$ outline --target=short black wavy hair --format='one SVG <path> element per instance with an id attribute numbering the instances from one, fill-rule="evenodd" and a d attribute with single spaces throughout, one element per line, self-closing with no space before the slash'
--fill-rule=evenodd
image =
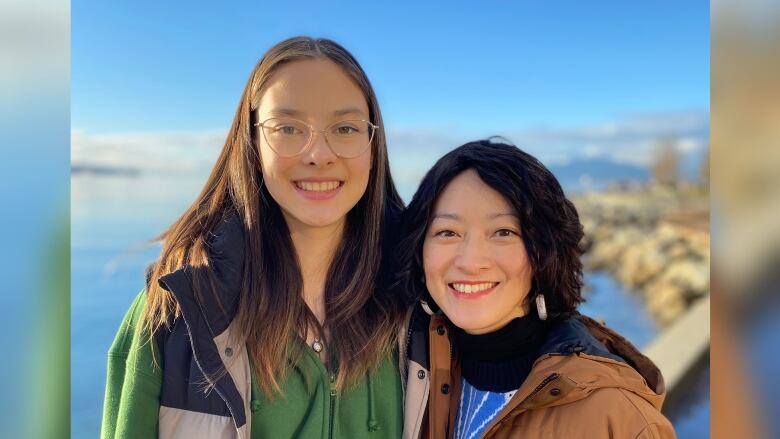
<path id="1" fill-rule="evenodd" d="M 395 285 L 410 303 L 425 298 L 432 304 L 423 280 L 422 248 L 426 232 L 429 227 L 435 203 L 447 184 L 462 172 L 473 169 L 484 182 L 503 196 L 519 215 L 521 233 L 533 271 L 532 288 L 524 305 L 532 304 L 537 294 L 544 293 L 548 317 L 553 320 L 563 319 L 574 315 L 579 304 L 584 301 L 581 292 L 583 284 L 580 241 L 583 237 L 583 228 L 573 203 L 567 199 L 557 179 L 540 161 L 515 146 L 486 139 L 467 143 L 453 150 L 438 160 L 425 176 L 402 218 L 401 227 L 402 233 L 396 252 L 399 269 Z M 529 306 L 530 311 L 535 314 L 535 306 Z"/>

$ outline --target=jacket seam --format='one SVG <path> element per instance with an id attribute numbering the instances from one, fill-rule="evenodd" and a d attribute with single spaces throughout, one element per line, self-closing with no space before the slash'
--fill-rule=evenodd
<path id="1" fill-rule="evenodd" d="M 634 407 L 641 417 L 645 424 L 645 425 L 641 431 L 640 429 L 640 433 L 648 428 L 648 426 L 654 424 L 650 422 L 645 415 L 644 411 L 637 406 L 626 394 L 626 390 L 622 388 L 617 389 L 624 398 Z"/>
<path id="2" fill-rule="evenodd" d="M 119 353 L 110 353 L 110 351 L 107 355 L 108 358 L 119 359 L 126 359 L 129 357 L 129 353 L 125 352 Z"/>
<path id="3" fill-rule="evenodd" d="M 133 375 L 137 376 L 141 376 L 145 378 L 152 379 L 152 380 L 162 382 L 162 377 L 158 375 L 144 371 L 136 369 L 133 371 Z"/>
<path id="4" fill-rule="evenodd" d="M 652 434 L 652 438 L 656 438 L 660 437 L 656 435 L 655 432 L 651 431 L 650 428 L 654 426 L 658 426 L 658 423 L 648 423 L 643 429 L 638 432 L 636 436 L 634 436 L 634 439 L 637 439 L 641 437 L 644 433 L 649 432 Z"/>

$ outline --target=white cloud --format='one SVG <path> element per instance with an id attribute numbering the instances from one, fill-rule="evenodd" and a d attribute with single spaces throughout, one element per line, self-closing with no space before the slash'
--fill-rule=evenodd
<path id="1" fill-rule="evenodd" d="M 164 171 L 169 172 L 182 172 L 205 171 L 212 167 L 225 141 L 225 132 L 206 131 L 200 132 L 158 132 L 115 134 L 95 134 L 73 129 L 71 136 L 71 162 L 75 165 L 96 165 L 110 167 L 133 168 L 146 172 Z"/>
<path id="2" fill-rule="evenodd" d="M 709 116 L 707 112 L 669 112 L 667 113 L 633 114 L 615 120 L 588 126 L 557 128 L 540 128 L 517 130 L 507 136 L 512 139 L 522 148 L 535 155 L 544 162 L 559 164 L 581 158 L 600 158 L 643 166 L 649 165 L 655 156 L 659 143 L 665 140 L 672 140 L 683 155 L 699 151 L 707 145 L 709 132 Z"/>
<path id="3" fill-rule="evenodd" d="M 687 156 L 698 152 L 707 147 L 709 131 L 709 114 L 705 112 L 666 112 L 668 113 L 634 114 L 592 125 L 556 128 L 508 129 L 502 134 L 509 140 L 549 165 L 562 165 L 575 160 L 600 158 L 617 162 L 646 166 L 652 162 L 661 141 L 672 139 L 680 152 Z M 75 129 L 72 134 L 72 163 L 137 168 L 146 171 L 158 171 L 207 172 L 213 165 L 224 143 L 226 132 L 213 131 L 128 133 L 122 134 L 97 134 Z M 433 163 L 446 152 L 468 141 L 479 138 L 450 126 L 436 127 L 403 127 L 387 129 L 387 139 L 394 176 L 399 183 L 416 184 Z"/>

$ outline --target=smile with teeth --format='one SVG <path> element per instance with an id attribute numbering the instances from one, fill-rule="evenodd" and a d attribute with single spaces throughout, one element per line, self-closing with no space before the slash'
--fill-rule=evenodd
<path id="1" fill-rule="evenodd" d="M 484 282 L 486 283 L 471 284 L 457 283 L 453 283 L 449 284 L 452 288 L 461 293 L 469 294 L 472 293 L 476 293 L 484 291 L 494 287 L 499 283 L 496 282 Z"/>
<path id="2" fill-rule="evenodd" d="M 333 181 L 316 182 L 300 181 L 296 181 L 294 182 L 297 188 L 305 191 L 316 192 L 324 192 L 333 190 L 337 188 L 343 184 L 341 181 L 335 180 Z"/>

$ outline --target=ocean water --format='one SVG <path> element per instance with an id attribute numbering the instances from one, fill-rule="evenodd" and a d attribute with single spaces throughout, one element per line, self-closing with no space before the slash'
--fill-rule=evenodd
<path id="1" fill-rule="evenodd" d="M 72 371 L 71 388 L 72 438 L 93 438 L 99 436 L 103 401 L 107 358 L 106 354 L 121 320 L 129 305 L 144 284 L 144 268 L 156 258 L 160 247 L 148 243 L 177 217 L 195 198 L 203 181 L 203 176 L 125 177 L 73 175 L 71 185 L 71 212 L 72 216 L 71 355 Z M 651 341 L 658 333 L 658 328 L 643 307 L 638 297 L 625 290 L 605 273 L 587 273 L 586 280 L 589 290 L 580 311 L 593 317 L 601 319 L 641 348 Z M 709 390 L 688 407 L 690 413 L 684 413 L 674 420 L 680 438 L 707 437 L 709 424 Z M 399 190 L 406 201 L 410 198 L 413 185 L 400 183 Z"/>

